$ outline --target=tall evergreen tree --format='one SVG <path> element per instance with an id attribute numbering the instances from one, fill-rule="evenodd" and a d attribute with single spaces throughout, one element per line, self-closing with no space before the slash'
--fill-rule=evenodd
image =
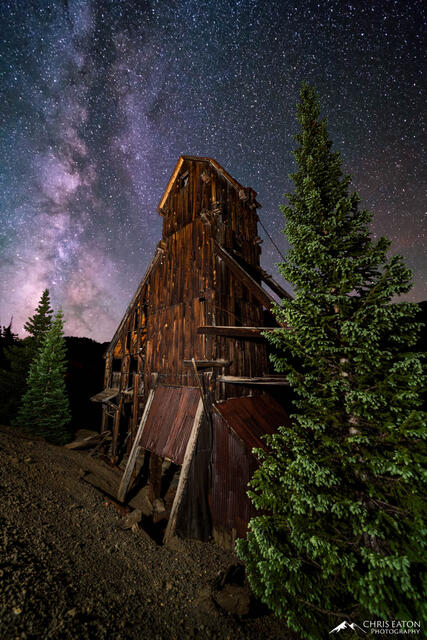
<path id="1" fill-rule="evenodd" d="M 34 313 L 24 325 L 24 329 L 28 332 L 29 336 L 6 347 L 4 351 L 4 357 L 7 361 L 5 366 L 0 371 L 0 420 L 8 424 L 15 418 L 21 399 L 27 389 L 27 382 L 30 366 L 35 357 L 52 322 L 53 311 L 50 305 L 49 289 L 45 289 Z"/>
<path id="2" fill-rule="evenodd" d="M 22 399 L 21 405 L 15 423 L 20 426 L 57 444 L 64 444 L 69 438 L 69 426 L 71 417 L 65 383 L 65 376 L 67 368 L 65 341 L 63 335 L 63 313 L 59 311 L 47 332 L 40 348 L 38 355 L 31 365 L 28 380 L 28 389 Z"/>
<path id="3" fill-rule="evenodd" d="M 24 329 L 28 332 L 29 336 L 33 339 L 29 344 L 31 345 L 30 350 L 34 357 L 37 353 L 43 341 L 46 334 L 52 323 L 53 310 L 51 307 L 49 290 L 45 289 L 43 292 L 38 305 L 33 316 L 30 317 L 24 325 Z"/>
<path id="4" fill-rule="evenodd" d="M 285 232 L 292 248 L 278 270 L 294 286 L 295 298 L 276 307 L 277 320 L 288 326 L 266 336 L 276 348 L 275 370 L 286 373 L 296 397 L 292 424 L 268 439 L 268 452 L 259 451 L 260 465 L 251 482 L 249 495 L 262 514 L 252 519 L 246 540 L 237 541 L 238 554 L 244 559 L 253 591 L 293 628 L 307 638 L 322 638 L 343 619 L 358 622 L 365 619 L 418 619 L 426 617 L 426 583 L 422 581 L 426 543 L 425 511 L 422 500 L 425 490 L 425 415 L 421 410 L 421 393 L 426 380 L 420 356 L 414 350 L 420 326 L 416 321 L 417 305 L 394 300 L 411 289 L 411 275 L 400 256 L 387 257 L 390 242 L 385 237 L 374 241 L 368 230 L 373 215 L 359 208 L 359 195 L 349 192 L 350 177 L 342 175 L 339 153 L 332 153 L 325 120 L 321 120 L 315 89 L 303 84 L 298 112 L 301 133 L 295 137 L 299 145 L 295 153 L 298 170 L 292 177 L 296 190 L 287 196 L 290 204 L 282 208 L 286 223 Z"/>

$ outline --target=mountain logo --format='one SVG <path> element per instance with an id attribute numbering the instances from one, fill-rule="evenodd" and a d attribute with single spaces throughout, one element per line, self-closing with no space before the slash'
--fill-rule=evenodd
<path id="1" fill-rule="evenodd" d="M 345 630 L 350 630 L 350 629 L 355 632 L 360 631 L 366 634 L 367 632 L 358 625 L 355 623 L 350 623 L 345 620 L 343 622 L 329 632 L 329 634 L 338 633 Z"/>

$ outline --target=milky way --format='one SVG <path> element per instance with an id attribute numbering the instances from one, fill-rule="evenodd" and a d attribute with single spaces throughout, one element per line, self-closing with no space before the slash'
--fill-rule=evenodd
<path id="1" fill-rule="evenodd" d="M 279 205 L 285 202 L 283 194 L 292 188 L 288 176 L 295 168 L 291 153 L 297 128 L 295 114 L 300 84 L 304 79 L 317 86 L 335 148 L 342 153 L 344 171 L 351 173 L 363 205 L 375 212 L 372 234 L 391 237 L 394 251 L 403 254 L 414 271 L 415 285 L 407 299 L 416 300 L 427 298 L 425 234 L 421 79 L 425 20 L 419 0 L 385 1 L 192 0 L 138 2 L 129 0 L 1 0 L 0 11 L 1 92 L 0 231 L 0 324 L 7 324 L 13 314 L 13 328 L 22 334 L 22 324 L 34 309 L 43 289 L 49 287 L 55 307 L 64 307 L 67 334 L 109 340 L 161 237 L 161 219 L 155 210 L 180 153 L 214 157 L 240 182 L 257 190 L 261 221 L 283 254 L 287 247 Z M 261 228 L 264 267 L 273 272 L 280 256 Z"/>

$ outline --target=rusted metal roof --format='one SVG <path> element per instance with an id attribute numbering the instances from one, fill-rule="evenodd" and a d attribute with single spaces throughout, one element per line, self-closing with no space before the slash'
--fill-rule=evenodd
<path id="1" fill-rule="evenodd" d="M 155 390 L 152 403 L 140 441 L 142 447 L 162 457 L 167 457 L 176 464 L 182 465 L 187 444 L 191 431 L 200 397 L 199 389 L 191 387 L 174 387 L 160 386 Z"/>
<path id="2" fill-rule="evenodd" d="M 261 447 L 265 448 L 265 441 L 261 439 L 264 435 L 274 433 L 279 426 L 286 426 L 290 424 L 289 416 L 280 404 L 267 394 L 259 396 L 234 398 L 215 406 L 218 411 L 239 438 L 250 450 L 254 447 Z"/>

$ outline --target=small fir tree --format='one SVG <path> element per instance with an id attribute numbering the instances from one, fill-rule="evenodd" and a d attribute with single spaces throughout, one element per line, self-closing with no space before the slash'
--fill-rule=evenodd
<path id="1" fill-rule="evenodd" d="M 52 323 L 53 310 L 50 305 L 49 289 L 45 289 L 34 313 L 24 325 L 24 329 L 28 332 L 29 336 L 8 346 L 4 350 L 4 358 L 6 362 L 4 368 L 0 369 L 0 418 L 2 422 L 10 423 L 16 416 L 20 402 L 27 389 L 27 382 L 30 366 L 37 354 L 48 330 Z"/>
<path id="2" fill-rule="evenodd" d="M 258 451 L 261 463 L 250 484 L 250 497 L 262 514 L 251 520 L 247 539 L 238 541 L 237 551 L 246 564 L 248 577 L 255 594 L 305 638 L 324 638 L 327 631 L 344 619 L 357 622 L 366 619 L 418 619 L 426 616 L 426 583 L 422 580 L 426 543 L 425 511 L 422 497 L 425 493 L 425 415 L 421 410 L 421 392 L 426 383 L 420 355 L 414 351 L 420 326 L 416 321 L 417 305 L 392 300 L 411 289 L 411 274 L 399 256 L 387 257 L 390 242 L 386 239 L 372 240 L 368 229 L 373 215 L 359 208 L 357 193 L 349 194 L 350 178 L 342 174 L 339 154 L 332 152 L 325 120 L 319 120 L 319 106 L 314 89 L 303 84 L 298 113 L 302 131 L 296 138 L 299 146 L 295 153 L 299 171 L 291 176 L 296 187 L 283 211 L 291 250 L 278 270 L 295 288 L 295 298 L 276 308 L 277 319 L 288 326 L 266 336 L 276 348 L 275 371 L 286 373 L 296 395 L 293 423 L 268 439 L 268 452 Z"/>
<path id="3" fill-rule="evenodd" d="M 24 325 L 24 328 L 33 340 L 30 342 L 32 355 L 35 356 L 40 348 L 46 334 L 52 323 L 53 310 L 51 307 L 49 290 L 45 289 L 43 292 L 38 305 L 33 316 L 30 317 Z"/>
<path id="4" fill-rule="evenodd" d="M 65 376 L 67 368 L 66 355 L 66 347 L 63 335 L 63 315 L 61 309 L 56 316 L 43 341 L 37 356 L 31 365 L 28 380 L 28 389 L 22 399 L 21 405 L 15 423 L 27 429 L 35 435 L 39 435 L 56 444 L 64 444 L 69 438 L 69 432 L 68 427 L 71 419 L 65 383 Z"/>

